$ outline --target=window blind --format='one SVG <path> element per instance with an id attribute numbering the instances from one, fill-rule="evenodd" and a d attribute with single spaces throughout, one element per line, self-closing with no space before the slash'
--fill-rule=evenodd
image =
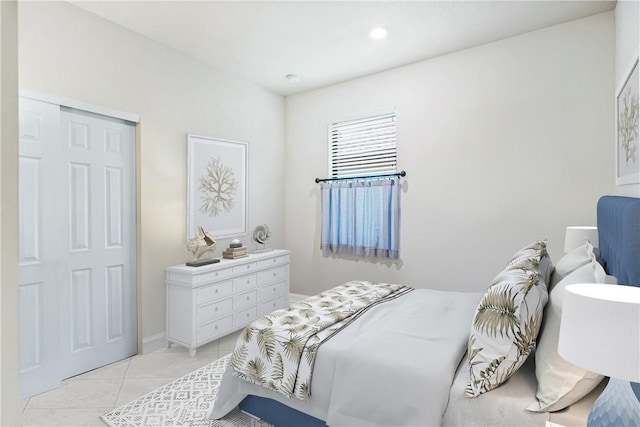
<path id="1" fill-rule="evenodd" d="M 329 127 L 329 175 L 333 178 L 343 178 L 364 175 L 382 175 L 396 172 L 396 112 L 390 112 L 358 119 L 333 123 Z"/>

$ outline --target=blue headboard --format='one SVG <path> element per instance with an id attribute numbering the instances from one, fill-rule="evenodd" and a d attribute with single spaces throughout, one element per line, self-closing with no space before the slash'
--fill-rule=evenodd
<path id="1" fill-rule="evenodd" d="M 600 261 L 609 275 L 617 276 L 618 284 L 640 286 L 640 198 L 616 196 L 602 196 L 598 202 L 597 207 L 597 221 L 599 241 Z"/>

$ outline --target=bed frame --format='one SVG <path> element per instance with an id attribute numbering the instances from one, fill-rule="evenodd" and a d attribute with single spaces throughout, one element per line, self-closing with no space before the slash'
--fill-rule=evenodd
<path id="1" fill-rule="evenodd" d="M 616 277 L 620 285 L 640 286 L 640 198 L 636 198 L 616 196 L 604 196 L 598 201 L 597 210 L 597 222 L 599 239 L 600 261 L 607 273 Z"/>
<path id="2" fill-rule="evenodd" d="M 640 198 L 636 198 L 616 196 L 602 196 L 598 202 L 597 207 L 597 222 L 599 238 L 600 260 L 608 275 L 616 276 L 620 285 L 640 286 Z M 280 427 L 326 427 L 325 422 L 321 420 L 300 412 L 273 400 L 257 396 L 249 395 L 240 404 L 240 409 L 249 414 Z"/>

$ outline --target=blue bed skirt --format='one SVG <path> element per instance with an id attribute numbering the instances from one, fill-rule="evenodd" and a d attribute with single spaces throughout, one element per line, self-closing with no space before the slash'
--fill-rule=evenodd
<path id="1" fill-rule="evenodd" d="M 278 427 L 327 427 L 324 421 L 293 409 L 276 401 L 258 396 L 249 395 L 241 402 L 239 406 L 242 411 L 268 422 Z"/>

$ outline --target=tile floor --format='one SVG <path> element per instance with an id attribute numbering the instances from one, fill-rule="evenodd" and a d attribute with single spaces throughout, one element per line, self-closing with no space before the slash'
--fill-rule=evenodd
<path id="1" fill-rule="evenodd" d="M 233 350 L 239 331 L 199 348 L 195 357 L 191 358 L 186 348 L 174 346 L 143 355 L 135 356 L 63 381 L 62 386 L 57 389 L 23 400 L 22 419 L 22 426 L 105 426 L 99 416 L 121 405 L 125 404 L 229 353 Z"/>

